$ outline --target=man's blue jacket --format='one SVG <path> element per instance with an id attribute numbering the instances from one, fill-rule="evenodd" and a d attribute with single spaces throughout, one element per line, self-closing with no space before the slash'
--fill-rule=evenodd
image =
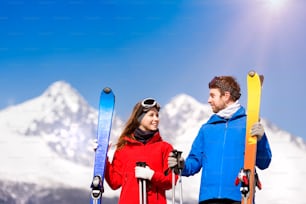
<path id="1" fill-rule="evenodd" d="M 196 174 L 202 169 L 201 183 L 200 186 L 199 201 L 204 201 L 210 199 L 230 199 L 240 201 L 241 199 L 240 187 L 235 185 L 236 178 L 241 168 L 243 169 L 245 145 L 246 121 L 246 115 L 244 107 L 240 107 L 240 109 L 229 119 L 222 118 L 215 114 L 201 127 L 192 145 L 190 153 L 186 159 L 184 168 L 182 171 L 182 176 L 190 176 Z M 264 135 L 261 140 L 257 142 L 257 149 L 256 166 L 260 169 L 264 169 L 268 167 L 271 161 L 272 156 L 269 143 L 265 134 Z"/>

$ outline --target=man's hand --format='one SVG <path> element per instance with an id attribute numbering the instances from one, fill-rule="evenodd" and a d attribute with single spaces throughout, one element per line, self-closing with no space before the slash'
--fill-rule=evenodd
<path id="1" fill-rule="evenodd" d="M 263 136 L 265 131 L 264 130 L 263 125 L 260 123 L 259 122 L 255 123 L 251 128 L 250 133 L 252 136 L 257 136 L 257 140 L 259 141 L 261 140 Z"/>
<path id="2" fill-rule="evenodd" d="M 176 154 L 178 152 L 175 150 L 171 152 L 170 151 L 168 158 L 168 168 L 169 168 L 173 169 L 175 174 L 179 174 L 180 170 L 184 168 L 185 163 L 184 158 L 180 155 L 182 154 Z M 174 153 L 175 151 L 176 153 Z"/>
<path id="3" fill-rule="evenodd" d="M 173 168 L 178 165 L 178 162 L 176 157 L 174 153 L 172 152 L 170 152 L 168 158 L 168 166 L 169 168 Z"/>

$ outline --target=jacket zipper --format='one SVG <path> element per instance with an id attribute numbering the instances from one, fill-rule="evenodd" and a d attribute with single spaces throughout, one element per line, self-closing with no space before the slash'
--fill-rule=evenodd
<path id="1" fill-rule="evenodd" d="M 225 126 L 225 130 L 223 140 L 223 142 L 221 162 L 219 173 L 220 173 L 219 182 L 219 190 L 218 197 L 222 196 L 221 195 L 221 191 L 222 185 L 221 186 L 222 180 L 222 178 L 221 173 L 223 172 L 223 168 L 224 152 L 225 144 L 227 133 L 228 124 L 228 120 L 226 120 Z"/>

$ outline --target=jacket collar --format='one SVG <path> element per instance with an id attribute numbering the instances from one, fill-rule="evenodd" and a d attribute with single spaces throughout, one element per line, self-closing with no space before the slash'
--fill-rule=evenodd
<path id="1" fill-rule="evenodd" d="M 219 116 L 217 114 L 213 114 L 209 119 L 207 122 L 207 123 L 211 124 L 220 122 L 224 122 L 230 120 L 234 120 L 238 118 L 246 116 L 245 109 L 245 108 L 241 106 L 233 115 L 230 119 L 226 119 Z"/>
<path id="2" fill-rule="evenodd" d="M 147 140 L 149 141 L 145 144 L 151 144 L 157 142 L 162 141 L 161 135 L 160 135 L 159 131 L 155 133 L 150 140 Z M 132 144 L 144 144 L 134 139 L 127 136 L 126 135 L 124 139 L 129 143 Z"/>

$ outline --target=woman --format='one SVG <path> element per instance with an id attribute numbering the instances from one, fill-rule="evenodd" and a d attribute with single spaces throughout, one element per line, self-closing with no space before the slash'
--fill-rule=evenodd
<path id="1" fill-rule="evenodd" d="M 169 154 L 174 148 L 168 143 L 162 140 L 158 127 L 159 123 L 159 114 L 160 106 L 153 98 L 148 98 L 136 104 L 118 140 L 116 150 L 112 162 L 107 161 L 107 166 L 105 174 L 105 178 L 110 187 L 115 190 L 121 187 L 121 191 L 119 201 L 120 204 L 132 204 L 139 203 L 141 195 L 140 194 L 141 190 L 139 184 L 139 179 L 146 181 L 146 196 L 148 204 L 167 204 L 165 191 L 172 188 L 172 172 L 166 173 L 169 169 L 168 168 L 167 159 Z M 143 165 L 139 166 L 138 162 L 142 162 Z M 178 179 L 176 175 L 175 180 Z"/>

